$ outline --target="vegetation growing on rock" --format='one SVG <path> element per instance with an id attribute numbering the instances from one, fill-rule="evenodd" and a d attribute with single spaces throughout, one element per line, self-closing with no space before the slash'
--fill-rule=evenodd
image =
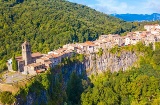
<path id="1" fill-rule="evenodd" d="M 135 46 L 126 46 L 121 48 L 117 47 L 117 46 L 109 51 L 113 53 L 111 54 L 121 53 L 121 51 L 125 51 L 135 52 L 140 55 L 142 55 L 139 61 L 139 66 L 128 71 L 121 71 L 112 73 L 109 71 L 107 71 L 103 74 L 97 76 L 93 76 L 93 74 L 91 78 L 86 78 L 85 71 L 83 75 L 78 75 L 73 73 L 69 79 L 70 74 L 77 70 L 73 70 L 73 63 L 80 63 L 85 60 L 85 56 L 81 54 L 70 58 L 66 58 L 62 60 L 62 63 L 58 65 L 54 68 L 43 74 L 38 75 L 26 85 L 26 87 L 21 89 L 16 95 L 13 95 L 9 92 L 2 92 L 0 96 L 1 102 L 5 104 L 10 104 L 14 102 L 16 97 L 16 101 L 23 105 L 24 103 L 29 102 L 32 104 L 47 104 L 51 105 L 64 104 L 74 104 L 93 105 L 120 104 L 151 104 L 155 105 L 160 102 L 160 58 L 160 52 L 159 48 L 160 44 L 156 42 L 156 50 L 154 51 L 152 50 L 152 46 L 144 46 L 143 43 L 139 43 Z M 126 32 L 134 30 L 139 29 L 143 30 L 142 26 L 147 23 L 136 23 L 138 22 L 130 23 L 126 22 L 104 14 L 96 11 L 88 7 L 81 5 L 62 0 L 1 0 L 0 3 L 1 6 L 0 11 L 1 11 L 0 16 L 1 20 L 0 27 L 0 60 L 0 72 L 6 69 L 5 62 L 14 54 L 20 54 L 20 44 L 25 40 L 29 40 L 32 45 L 32 49 L 35 53 L 35 51 L 46 52 L 58 48 L 64 44 L 68 43 L 77 42 L 83 42 L 89 40 L 95 40 L 99 35 L 104 34 L 109 34 L 113 33 L 118 34 L 123 33 L 122 36 Z M 100 48 L 99 55 L 100 57 L 103 53 Z M 33 101 L 28 101 L 28 97 L 32 97 Z M 96 61 L 96 57 L 92 59 Z M 13 63 L 15 58 L 13 57 Z M 13 70 L 17 70 L 15 65 L 15 69 Z"/>

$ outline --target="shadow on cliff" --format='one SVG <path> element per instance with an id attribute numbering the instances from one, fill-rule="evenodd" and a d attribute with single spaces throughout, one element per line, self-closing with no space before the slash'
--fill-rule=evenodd
<path id="1" fill-rule="evenodd" d="M 32 83 L 27 86 L 26 87 L 25 89 L 21 89 L 20 92 L 20 94 L 16 96 L 16 100 L 17 99 L 15 104 L 18 105 L 46 105 L 47 103 L 47 99 L 46 90 L 44 86 L 43 86 L 41 82 L 40 84 L 40 80 L 35 80 L 37 79 L 41 79 L 36 77 L 37 78 L 33 81 L 32 82 Z"/>
<path id="2" fill-rule="evenodd" d="M 52 79 L 52 83 L 55 87 L 57 90 L 57 87 L 62 91 L 56 94 L 63 94 L 60 96 L 56 97 L 57 99 L 62 98 L 62 95 L 64 95 L 62 100 L 64 101 L 62 102 L 61 102 L 57 100 L 58 102 L 53 104 L 57 104 L 65 102 L 70 105 L 80 105 L 81 95 L 88 86 L 90 84 L 90 80 L 87 75 L 85 63 L 83 62 L 86 59 L 80 60 L 76 58 L 75 60 L 75 57 L 70 57 L 72 58 L 66 58 L 62 60 L 62 62 L 51 70 L 53 75 L 51 81 Z M 54 91 L 56 91 L 52 88 L 50 92 Z M 63 86 L 58 85 L 59 83 L 63 84 Z M 53 95 L 52 96 L 53 98 Z"/>
<path id="3" fill-rule="evenodd" d="M 83 59 L 79 60 L 79 57 L 75 56 L 68 58 L 61 59 L 63 61 L 53 68 L 46 71 L 46 73 L 38 74 L 34 79 L 29 82 L 25 88 L 21 89 L 19 93 L 16 98 L 17 100 L 16 105 L 36 105 L 34 104 L 43 105 L 61 105 L 65 103 L 66 103 L 69 105 L 71 105 L 80 104 L 81 96 L 81 95 L 86 88 L 87 88 L 90 83 L 90 79 L 87 76 L 86 67 L 84 61 L 86 59 Z"/>

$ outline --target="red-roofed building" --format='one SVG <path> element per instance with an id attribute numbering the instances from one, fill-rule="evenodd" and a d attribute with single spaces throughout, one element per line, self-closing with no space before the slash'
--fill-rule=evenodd
<path id="1" fill-rule="evenodd" d="M 27 66 L 33 63 L 36 63 L 36 59 L 38 59 L 42 57 L 42 54 L 38 52 L 36 53 L 31 53 L 31 47 L 29 43 L 30 42 L 25 41 L 22 45 L 22 56 L 16 57 L 16 58 L 18 65 L 18 72 L 22 72 L 26 71 L 25 68 L 25 66 Z M 12 59 L 10 59 L 9 61 L 8 59 L 7 66 L 8 66 L 8 70 L 12 71 Z"/>
<path id="2" fill-rule="evenodd" d="M 24 73 L 34 75 L 38 74 L 37 73 L 37 71 L 42 71 L 40 72 L 45 71 L 46 67 L 45 69 L 45 64 L 39 63 L 34 63 L 24 66 Z"/>

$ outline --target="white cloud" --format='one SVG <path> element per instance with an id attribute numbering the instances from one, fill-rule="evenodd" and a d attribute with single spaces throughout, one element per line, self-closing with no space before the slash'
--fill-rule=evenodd
<path id="1" fill-rule="evenodd" d="M 70 0 L 68 1 L 76 2 L 81 4 L 88 5 L 90 7 L 102 12 L 109 14 L 116 13 L 121 14 L 126 13 L 143 14 L 160 13 L 160 1 L 158 0 L 133 0 L 135 1 L 129 0 Z"/>
<path id="2" fill-rule="evenodd" d="M 134 1 L 133 4 L 130 0 L 130 2 L 123 0 L 96 0 L 97 2 L 97 4 L 92 5 L 88 5 L 91 7 L 97 10 L 108 14 L 115 13 L 121 14 L 126 13 L 144 14 L 151 13 L 155 12 L 160 13 L 160 2 L 157 1 L 159 0 L 144 0 Z"/>
<path id="3" fill-rule="evenodd" d="M 133 6 L 129 6 L 127 3 L 123 2 L 119 2 L 115 0 L 96 0 L 97 2 L 97 4 L 91 5 L 89 6 L 96 9 L 100 11 L 108 14 L 115 13 L 126 13 L 129 11 L 127 10 L 134 9 L 134 7 Z"/>
<path id="4" fill-rule="evenodd" d="M 146 0 L 148 1 L 144 4 L 146 5 L 145 9 L 147 9 L 147 10 L 152 12 L 153 14 L 153 12 L 160 13 L 160 0 L 158 3 L 158 0 Z"/>

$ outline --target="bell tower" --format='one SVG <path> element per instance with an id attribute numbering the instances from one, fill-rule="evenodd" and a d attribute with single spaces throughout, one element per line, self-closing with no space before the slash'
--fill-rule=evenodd
<path id="1" fill-rule="evenodd" d="M 30 42 L 25 41 L 22 45 L 22 58 L 25 62 L 25 65 L 27 65 L 31 63 L 32 63 L 31 51 L 31 47 L 29 43 Z"/>

